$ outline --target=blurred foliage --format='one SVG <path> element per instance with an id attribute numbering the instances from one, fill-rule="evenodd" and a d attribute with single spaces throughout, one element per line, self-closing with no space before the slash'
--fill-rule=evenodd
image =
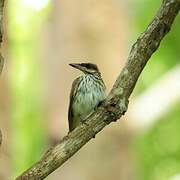
<path id="1" fill-rule="evenodd" d="M 43 116 L 43 112 L 41 108 L 41 88 L 40 65 L 38 61 L 37 41 L 43 21 L 43 17 L 45 17 L 47 11 L 38 11 L 34 9 L 27 6 L 23 0 L 18 1 L 14 0 L 9 0 L 8 5 L 8 26 L 9 48 L 8 50 L 10 55 L 11 63 L 10 83 L 12 99 L 11 113 L 12 115 L 12 139 L 13 169 L 15 174 L 20 173 L 28 167 L 39 158 L 45 145 L 45 137 L 46 139 L 45 130 L 46 126 L 42 127 L 43 121 L 45 120 Z"/>
<path id="2" fill-rule="evenodd" d="M 164 116 L 147 132 L 137 138 L 134 145 L 133 152 L 135 149 L 136 155 L 137 166 L 138 172 L 138 180 L 168 180 L 172 176 L 180 172 L 180 130 L 179 111 L 180 103 L 173 106 L 168 114 L 164 114 Z M 151 86 L 160 78 L 167 72 L 172 68 L 179 64 L 180 50 L 180 35 L 179 31 L 180 23 L 180 17 L 178 16 L 175 21 L 170 32 L 163 40 L 159 48 L 152 57 L 140 77 L 135 90 L 135 95 L 137 95 Z M 132 2 L 134 3 L 133 7 L 136 7 L 133 12 L 133 18 L 135 28 L 134 39 L 136 39 L 140 32 L 144 30 L 161 4 L 161 0 L 154 1 L 148 0 L 145 1 L 137 0 Z"/>
<path id="3" fill-rule="evenodd" d="M 174 175 L 180 172 L 180 129 L 179 112 L 180 102 L 174 106 L 171 111 L 159 120 L 158 123 L 142 136 L 137 138 L 135 144 L 135 150 L 137 157 L 138 177 L 139 180 L 167 180 Z"/>
<path id="4" fill-rule="evenodd" d="M 177 16 L 175 21 L 170 32 L 162 41 L 159 48 L 153 55 L 145 68 L 142 73 L 139 79 L 136 87 L 134 93 L 136 95 L 140 93 L 149 87 L 164 74 L 179 63 L 180 41 L 180 35 L 179 31 L 180 25 L 180 16 Z M 144 1 L 140 0 L 136 0 L 134 1 L 130 1 L 132 4 L 133 10 L 131 13 L 133 17 L 133 27 L 135 27 L 135 30 L 133 36 L 134 42 L 139 35 L 139 33 L 140 33 L 144 31 L 149 23 L 151 22 L 152 18 L 160 6 L 162 0 L 155 0 L 157 1 L 148 0 Z"/>

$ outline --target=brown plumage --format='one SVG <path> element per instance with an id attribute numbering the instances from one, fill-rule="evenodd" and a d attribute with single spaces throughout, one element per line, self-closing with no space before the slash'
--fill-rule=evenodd
<path id="1" fill-rule="evenodd" d="M 83 75 L 75 79 L 72 85 L 70 96 L 69 111 L 68 111 L 69 131 L 71 131 L 77 127 L 80 123 L 80 122 L 84 122 L 88 115 L 92 113 L 99 103 L 104 100 L 106 95 L 105 92 L 106 88 L 104 83 L 101 77 L 101 75 L 98 69 L 97 65 L 90 63 L 84 63 L 76 64 L 74 63 L 69 65 L 73 67 L 80 70 L 84 73 Z"/>

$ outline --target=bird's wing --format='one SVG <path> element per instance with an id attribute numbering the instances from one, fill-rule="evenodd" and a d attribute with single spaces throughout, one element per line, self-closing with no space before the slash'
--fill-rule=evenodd
<path id="1" fill-rule="evenodd" d="M 71 132 L 74 128 L 73 124 L 76 122 L 73 122 L 73 110 L 72 106 L 74 99 L 75 96 L 77 92 L 77 88 L 78 88 L 80 82 L 80 78 L 76 78 L 78 79 L 75 79 L 72 85 L 71 91 L 70 94 L 70 99 L 68 113 L 68 118 L 69 128 L 69 132 Z"/>

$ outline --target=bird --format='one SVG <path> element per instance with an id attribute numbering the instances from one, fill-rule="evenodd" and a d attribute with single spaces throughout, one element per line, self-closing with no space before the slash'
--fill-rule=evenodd
<path id="1" fill-rule="evenodd" d="M 73 83 L 72 84 L 72 88 L 71 88 L 69 104 L 68 115 L 69 128 L 69 132 L 73 131 L 80 123 L 85 123 L 86 118 L 94 112 L 100 103 L 102 103 L 106 97 L 106 87 L 103 80 L 101 76 L 101 74 L 96 64 L 90 63 L 71 63 L 69 65 L 83 72 L 83 75 L 82 75 L 75 79 Z"/>

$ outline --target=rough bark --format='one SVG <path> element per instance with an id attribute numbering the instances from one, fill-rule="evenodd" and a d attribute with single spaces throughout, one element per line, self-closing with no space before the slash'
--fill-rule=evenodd
<path id="1" fill-rule="evenodd" d="M 129 97 L 132 92 L 137 81 L 143 69 L 153 53 L 157 50 L 161 41 L 165 35 L 169 32 L 173 22 L 180 9 L 180 0 L 164 0 L 160 8 L 155 16 L 152 21 L 144 32 L 140 36 L 132 47 L 129 56 L 125 65 L 117 79 L 110 93 L 104 103 L 89 117 L 88 116 L 87 122 L 81 125 L 62 139 L 56 146 L 49 149 L 37 163 L 23 173 L 23 174 L 16 178 L 16 180 L 38 180 L 43 179 L 59 167 L 81 148 L 83 146 L 107 125 L 116 120 L 120 118 L 125 113 L 127 109 L 128 101 Z"/>
<path id="2" fill-rule="evenodd" d="M 4 0 L 0 0 L 0 48 L 1 46 L 3 34 L 3 14 Z M 4 62 L 4 60 L 1 54 L 1 51 L 0 53 L 0 75 L 1 73 L 3 68 Z M 0 145 L 1 147 L 2 139 L 2 134 L 0 129 Z"/>

